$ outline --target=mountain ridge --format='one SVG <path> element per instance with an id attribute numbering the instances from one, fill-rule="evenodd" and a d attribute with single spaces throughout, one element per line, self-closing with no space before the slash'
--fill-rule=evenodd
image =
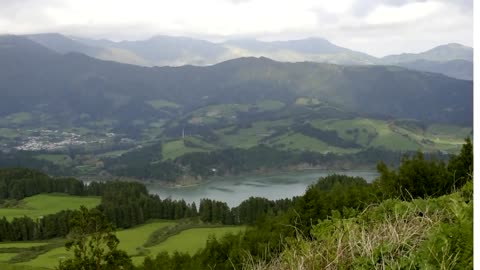
<path id="1" fill-rule="evenodd" d="M 401 66 L 416 70 L 441 73 L 448 76 L 461 79 L 473 80 L 473 65 L 466 63 L 447 63 L 456 60 L 462 60 L 472 62 L 472 48 L 456 43 L 441 45 L 424 52 L 416 54 L 408 53 L 396 55 L 391 55 L 379 58 L 357 51 L 336 45 L 324 38 L 314 37 L 302 39 L 282 41 L 261 41 L 254 39 L 235 39 L 222 42 L 215 42 L 183 36 L 156 35 L 144 40 L 134 41 L 125 40 L 116 42 L 104 39 L 98 40 L 74 37 L 69 37 L 56 33 L 28 35 L 25 36 L 55 51 L 62 53 L 73 51 L 82 53 L 98 59 L 143 66 L 179 66 L 188 65 L 205 66 L 217 64 L 227 60 L 251 56 L 260 57 L 262 56 L 282 62 L 321 62 L 348 65 L 394 65 Z M 427 65 L 426 61 L 430 61 Z"/>
<path id="2" fill-rule="evenodd" d="M 0 59 L 3 64 L 0 87 L 13 95 L 4 100 L 20 95 L 26 96 L 22 102 L 34 107 L 43 102 L 50 105 L 52 110 L 57 111 L 63 108 L 75 114 L 87 113 L 102 117 L 113 114 L 121 108 L 141 104 L 148 100 L 163 99 L 180 104 L 185 109 L 212 104 L 237 103 L 251 103 L 272 98 L 287 104 L 293 104 L 295 100 L 302 97 L 319 99 L 353 112 L 432 121 L 461 122 L 470 123 L 472 82 L 452 79 L 438 74 L 419 72 L 393 66 L 345 66 L 313 62 L 291 63 L 276 62 L 267 58 L 242 58 L 204 67 L 185 66 L 181 67 L 163 67 L 149 68 L 100 60 L 80 54 L 71 53 L 63 55 L 47 50 L 35 62 L 25 56 L 39 51 L 42 46 L 26 38 L 18 37 L 17 42 L 22 45 L 30 41 L 30 45 L 5 52 L 0 51 Z M 12 105 L 12 103 L 4 103 L 4 109 L 16 110 L 29 107 Z M 150 117 L 159 114 L 150 108 Z M 29 95 L 40 96 L 40 98 L 28 100 Z M 12 76 L 20 76 L 18 80 L 8 80 Z M 126 104 L 119 103 L 118 99 L 124 99 Z M 28 82 L 20 78 L 29 78 Z M 66 104 L 61 98 L 68 100 Z"/>

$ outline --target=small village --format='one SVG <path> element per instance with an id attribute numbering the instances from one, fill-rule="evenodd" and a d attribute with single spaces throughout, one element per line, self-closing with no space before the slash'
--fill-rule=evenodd
<path id="1" fill-rule="evenodd" d="M 102 144 L 106 143 L 108 138 L 115 136 L 112 132 L 104 135 L 104 138 L 97 138 L 90 136 L 81 135 L 73 132 L 69 132 L 56 130 L 51 130 L 45 129 L 34 133 L 36 135 L 28 136 L 21 138 L 16 142 L 13 148 L 17 150 L 30 151 L 38 151 L 43 150 L 50 151 L 64 149 L 69 147 L 76 146 L 91 144 Z"/>

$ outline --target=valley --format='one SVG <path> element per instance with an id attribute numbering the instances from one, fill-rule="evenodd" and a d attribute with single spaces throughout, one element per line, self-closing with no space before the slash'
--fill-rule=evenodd
<path id="1" fill-rule="evenodd" d="M 13 35 L 0 33 L 0 269 L 11 270 L 85 270 L 256 269 L 473 269 L 473 49 L 457 43 L 438 44 L 427 49 L 417 44 L 416 52 L 376 56 L 339 46 L 326 39 L 317 37 L 292 40 L 262 40 L 246 37 L 213 41 L 187 37 L 159 35 L 139 40 L 111 40 L 50 33 L 23 33 Z M 233 1 L 238 6 L 252 1 Z"/>
<path id="2" fill-rule="evenodd" d="M 4 146 L 4 151 L 14 151 L 9 154 L 0 155 L 0 164 L 9 165 L 9 156 L 25 156 L 23 163 L 17 158 L 17 164 L 47 168 L 51 173 L 75 176 L 90 180 L 119 177 L 123 176 L 162 182 L 170 181 L 173 177 L 177 184 L 184 183 L 182 176 L 196 178 L 200 173 L 186 171 L 173 174 L 178 176 L 137 176 L 116 172 L 114 168 L 133 157 L 139 155 L 143 156 L 140 160 L 149 164 L 169 163 L 180 164 L 178 169 L 192 163 L 186 159 L 193 154 L 202 154 L 206 155 L 210 152 L 221 152 L 227 149 L 237 149 L 241 151 L 261 146 L 287 153 L 313 153 L 315 161 L 331 154 L 340 160 L 374 150 L 398 153 L 421 151 L 446 155 L 457 152 L 465 138 L 472 135 L 472 127 L 447 124 L 427 124 L 412 120 L 384 120 L 358 117 L 328 118 L 311 118 L 302 121 L 302 115 L 292 114 L 288 117 L 270 121 L 261 119 L 251 122 L 239 123 L 233 119 L 241 116 L 242 110 L 226 105 L 222 107 L 206 108 L 185 118 L 188 122 L 193 119 L 200 119 L 206 123 L 199 125 L 185 124 L 182 129 L 172 127 L 180 124 L 176 121 L 165 122 L 152 129 L 148 123 L 137 128 L 142 132 L 137 139 L 132 139 L 123 134 L 113 132 L 114 127 L 107 127 L 102 130 L 88 128 L 72 129 L 66 131 L 38 129 L 40 130 L 3 128 L 0 140 Z M 321 162 L 316 165 L 307 159 L 298 159 L 287 162 L 282 169 L 296 169 L 304 167 L 339 169 L 374 168 L 377 160 L 365 160 L 361 163 L 344 163 L 338 164 Z M 281 170 L 269 164 L 260 165 L 256 167 L 240 169 L 233 174 Z M 226 174 L 234 172 L 218 171 L 211 174 L 202 173 L 202 177 Z M 210 163 L 211 169 L 222 165 Z"/>
<path id="3" fill-rule="evenodd" d="M 305 167 L 325 169 L 373 169 L 380 158 L 393 165 L 399 164 L 402 154 L 420 151 L 445 157 L 458 151 L 464 139 L 472 135 L 473 82 L 449 77 L 440 74 L 416 71 L 396 66 L 370 65 L 344 65 L 309 62 L 279 62 L 263 57 L 243 57 L 206 66 L 143 67 L 96 59 L 80 53 L 59 52 L 23 36 L 0 36 L 0 59 L 3 63 L 0 78 L 1 97 L 0 102 L 0 167 L 19 166 L 41 169 L 53 175 L 79 177 L 87 181 L 106 179 L 123 179 L 176 184 L 204 181 L 213 176 L 231 175 Z M 470 51 L 460 46 L 449 46 L 423 54 L 430 61 L 437 51 L 468 59 Z M 392 57 L 401 63 L 421 55 Z"/>

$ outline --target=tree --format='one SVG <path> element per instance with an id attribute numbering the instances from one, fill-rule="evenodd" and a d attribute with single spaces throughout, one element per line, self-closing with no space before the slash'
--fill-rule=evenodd
<path id="1" fill-rule="evenodd" d="M 460 188 L 468 182 L 473 176 L 473 146 L 471 141 L 468 137 L 459 154 L 451 158 L 447 167 L 443 162 L 431 157 L 430 160 L 426 159 L 423 153 L 419 152 L 415 155 L 411 157 L 404 157 L 400 166 L 397 171 L 391 170 L 382 162 L 377 165 L 377 169 L 380 174 L 380 176 L 375 183 L 387 197 L 400 197 L 407 200 L 420 197 L 436 197 L 451 193 L 451 192 Z"/>
<path id="2" fill-rule="evenodd" d="M 465 143 L 462 147 L 460 154 L 451 158 L 448 165 L 448 169 L 453 175 L 455 182 L 454 184 L 455 188 L 462 187 L 469 179 L 473 178 L 473 146 L 472 142 L 470 138 L 466 138 Z"/>
<path id="3" fill-rule="evenodd" d="M 88 210 L 86 207 L 82 206 L 78 215 L 73 218 L 69 235 L 70 240 L 64 245 L 68 251 L 73 250 L 74 257 L 60 262 L 57 270 L 106 270 L 129 269 L 134 269 L 131 260 L 125 251 L 117 249 L 119 242 L 118 238 L 114 234 L 113 226 L 109 223 L 104 215 L 97 209 Z"/>
<path id="4" fill-rule="evenodd" d="M 378 185 L 386 197 L 399 197 L 406 200 L 429 197 L 437 197 L 442 195 L 449 194 L 452 190 L 453 181 L 443 161 L 439 161 L 434 158 L 427 160 L 423 153 L 419 152 L 411 157 L 405 156 L 402 160 L 401 164 L 397 171 L 391 170 L 382 162 L 377 165 L 377 169 L 381 176 L 376 180 Z"/>

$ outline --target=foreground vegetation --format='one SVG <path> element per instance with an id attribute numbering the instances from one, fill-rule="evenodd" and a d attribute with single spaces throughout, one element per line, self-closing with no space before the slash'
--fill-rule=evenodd
<path id="1" fill-rule="evenodd" d="M 52 179 L 43 174 L 28 170 L 0 170 L 0 181 L 6 189 L 0 190 L 4 200 L 19 200 L 37 193 L 57 191 L 61 188 L 72 195 L 101 195 L 101 203 L 96 208 L 64 211 L 35 220 L 27 217 L 3 220 L 0 229 L 0 240 L 42 240 L 21 245 L 17 242 L 0 244 L 0 260 L 21 265 L 52 266 L 62 256 L 61 269 L 78 269 L 78 265 L 92 265 L 84 269 L 301 269 L 373 268 L 471 269 L 473 260 L 473 146 L 468 139 L 459 154 L 451 157 L 449 163 L 419 154 L 404 157 L 399 169 L 392 169 L 382 162 L 378 164 L 379 178 L 372 183 L 367 183 L 363 178 L 334 175 L 322 178 L 315 184 L 309 187 L 304 195 L 290 200 L 271 201 L 261 198 L 250 198 L 232 210 L 224 203 L 206 199 L 201 200 L 199 207 L 181 201 L 163 200 L 149 194 L 142 184 L 117 182 L 83 184 L 73 179 Z M 254 225 L 249 227 L 225 227 L 218 230 L 211 228 L 231 224 Z M 64 240 L 66 236 L 68 249 L 76 251 L 72 254 L 63 250 Z M 18 189 L 34 184 L 35 189 Z M 114 234 L 114 227 L 125 229 Z M 214 230 L 218 235 L 208 237 Z M 171 221 L 152 221 L 159 218 Z"/>
<path id="2" fill-rule="evenodd" d="M 396 199 L 389 199 L 377 206 L 373 206 L 361 213 L 353 211 L 347 216 L 343 216 L 338 212 L 333 212 L 332 216 L 312 226 L 310 233 L 311 238 L 299 237 L 289 241 L 287 247 L 276 257 L 269 261 L 252 262 L 245 268 L 258 270 L 263 269 L 473 269 L 473 205 L 472 196 L 473 186 L 471 181 L 465 188 L 452 194 L 430 199 L 415 199 L 409 202 Z M 466 197 L 465 192 L 469 193 Z"/>
<path id="3" fill-rule="evenodd" d="M 459 155 L 451 158 L 448 164 L 435 160 L 427 160 L 420 154 L 404 160 L 398 170 L 388 169 L 383 163 L 379 164 L 380 178 L 368 185 L 363 179 L 343 176 L 331 176 L 321 179 L 307 190 L 305 195 L 297 199 L 295 205 L 285 214 L 257 219 L 256 226 L 241 234 L 227 236 L 219 239 L 212 238 L 204 249 L 191 256 L 184 253 L 170 255 L 162 252 L 155 258 L 145 260 L 143 269 L 242 269 L 405 269 L 473 269 L 473 147 L 468 139 Z"/>

